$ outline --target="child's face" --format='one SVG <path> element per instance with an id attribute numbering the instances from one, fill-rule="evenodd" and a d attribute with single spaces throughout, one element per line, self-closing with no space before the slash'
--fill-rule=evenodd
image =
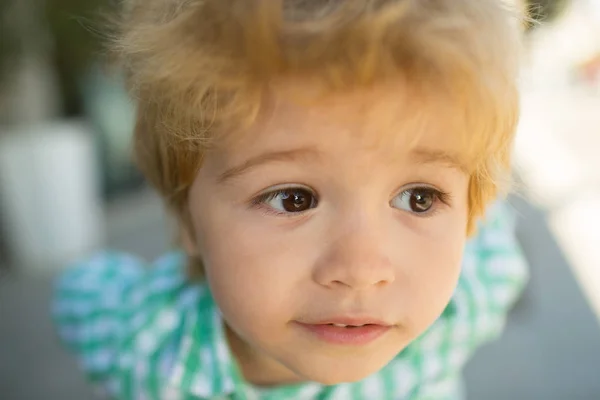
<path id="1" fill-rule="evenodd" d="M 327 384 L 359 380 L 379 370 L 436 320 L 446 306 L 457 282 L 463 249 L 466 240 L 468 176 L 461 167 L 460 150 L 445 116 L 452 111 L 430 103 L 416 125 L 410 101 L 402 84 L 331 97 L 309 106 L 290 101 L 292 91 L 304 90 L 299 82 L 275 89 L 268 112 L 237 142 L 208 152 L 191 190 L 189 204 L 197 240 L 187 248 L 203 257 L 208 282 L 229 329 L 229 342 L 247 379 L 265 385 L 306 379 Z M 330 324 L 371 324 L 363 327 L 337 327 Z"/>

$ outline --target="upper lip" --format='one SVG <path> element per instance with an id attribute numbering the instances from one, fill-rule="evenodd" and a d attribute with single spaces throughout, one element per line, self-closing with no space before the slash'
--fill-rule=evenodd
<path id="1" fill-rule="evenodd" d="M 368 325 L 372 325 L 391 326 L 391 324 L 385 322 L 379 319 L 370 317 L 358 317 L 344 316 L 335 317 L 327 318 L 313 322 L 305 323 L 311 325 L 324 325 L 328 324 L 349 325 L 355 326 Z"/>

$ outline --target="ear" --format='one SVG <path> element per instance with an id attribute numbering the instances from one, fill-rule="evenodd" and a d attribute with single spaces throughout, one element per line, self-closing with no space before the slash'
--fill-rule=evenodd
<path id="1" fill-rule="evenodd" d="M 196 237 L 191 223 L 184 223 L 180 223 L 179 233 L 180 241 L 181 245 L 186 253 L 189 257 L 198 258 L 200 257 L 200 253 L 198 249 L 198 245 L 195 239 Z"/>

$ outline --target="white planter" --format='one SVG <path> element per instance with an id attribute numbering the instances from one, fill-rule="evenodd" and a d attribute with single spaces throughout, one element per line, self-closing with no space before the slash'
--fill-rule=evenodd
<path id="1" fill-rule="evenodd" d="M 64 121 L 20 128 L 7 132 L 0 132 L 0 204 L 7 241 L 14 262 L 18 267 L 37 272 L 59 267 L 102 245 L 104 238 L 102 203 L 99 188 L 99 172 L 92 131 L 82 122 Z"/>

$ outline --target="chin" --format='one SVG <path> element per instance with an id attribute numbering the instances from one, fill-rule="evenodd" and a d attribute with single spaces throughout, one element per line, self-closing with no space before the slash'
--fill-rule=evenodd
<path id="1" fill-rule="evenodd" d="M 299 378 L 304 381 L 310 381 L 319 383 L 323 385 L 331 385 L 358 382 L 380 371 L 400 353 L 404 347 L 398 342 L 377 348 L 362 348 L 341 350 L 324 348 L 303 353 L 288 354 L 288 358 L 280 361 Z"/>
<path id="2" fill-rule="evenodd" d="M 350 383 L 360 381 L 379 371 L 384 365 L 373 366 L 372 368 L 367 368 L 364 364 L 359 367 L 355 367 L 348 365 L 342 366 L 338 364 L 324 368 L 326 366 L 322 366 L 315 368 L 309 368 L 311 369 L 299 373 L 305 380 L 315 382 L 324 385 L 335 385 L 345 383 Z"/>

